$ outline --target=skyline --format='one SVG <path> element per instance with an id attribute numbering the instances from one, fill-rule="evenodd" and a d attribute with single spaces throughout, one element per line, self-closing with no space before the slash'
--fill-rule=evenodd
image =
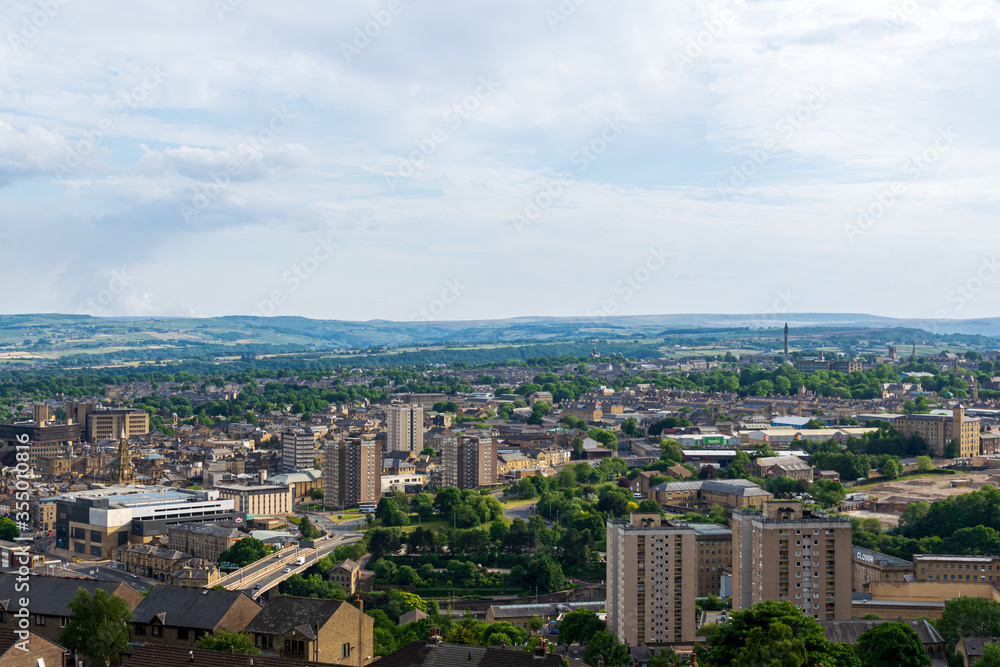
<path id="1" fill-rule="evenodd" d="M 459 320 L 690 313 L 791 313 L 839 312 L 940 320 L 991 317 L 997 267 L 990 216 L 996 205 L 997 131 L 987 113 L 997 96 L 997 78 L 989 64 L 1000 43 L 996 5 L 988 2 L 718 2 L 708 3 L 486 2 L 474 7 L 400 1 L 348 3 L 336 14 L 317 2 L 298 5 L 300 11 L 234 0 L 203 3 L 88 4 L 8 2 L 0 52 L 0 242 L 9 289 L 4 312 L 56 312 L 118 317 L 274 315 L 357 321 Z"/>

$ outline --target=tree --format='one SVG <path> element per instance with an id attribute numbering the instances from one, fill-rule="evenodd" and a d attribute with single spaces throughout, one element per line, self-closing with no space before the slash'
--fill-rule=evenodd
<path id="1" fill-rule="evenodd" d="M 728 667 L 732 665 L 812 665 L 820 663 L 840 667 L 859 667 L 859 662 L 849 646 L 846 651 L 826 639 L 823 629 L 812 617 L 805 615 L 791 603 L 766 600 L 741 611 L 731 612 L 728 623 L 705 626 L 706 643 L 695 648 L 699 663 L 705 667 Z M 806 659 L 798 663 L 789 659 L 800 654 Z M 754 660 L 756 654 L 768 656 L 768 660 Z"/>
<path id="2" fill-rule="evenodd" d="M 897 459 L 889 454 L 880 455 L 876 460 L 876 468 L 880 474 L 890 479 L 895 479 L 902 473 L 902 469 Z"/>
<path id="3" fill-rule="evenodd" d="M 571 445 L 573 453 L 573 458 L 577 460 L 583 459 L 585 454 L 584 443 L 583 439 L 579 437 L 575 437 L 572 442 Z"/>
<path id="4" fill-rule="evenodd" d="M 529 621 L 529 629 L 533 632 L 537 632 L 544 628 L 546 624 L 544 619 L 539 616 L 532 616 Z"/>
<path id="5" fill-rule="evenodd" d="M 933 463 L 931 457 L 927 456 L 917 456 L 916 458 L 917 468 L 918 472 L 924 473 L 925 472 L 931 472 L 934 468 Z"/>
<path id="6" fill-rule="evenodd" d="M 487 625 L 482 629 L 480 637 L 481 644 L 485 646 L 491 646 L 502 645 L 513 646 L 524 643 L 527 638 L 522 630 L 514 627 L 510 622 L 504 621 L 500 621 Z"/>
<path id="7" fill-rule="evenodd" d="M 638 506 L 638 512 L 643 513 L 662 513 L 662 509 L 659 504 L 652 500 L 646 500 L 641 501 Z"/>
<path id="8" fill-rule="evenodd" d="M 957 439 L 953 439 L 944 447 L 943 454 L 944 458 L 954 459 L 959 457 L 960 453 L 959 443 Z"/>
<path id="9" fill-rule="evenodd" d="M 260 651 L 255 645 L 254 638 L 252 634 L 231 632 L 224 629 L 219 629 L 213 634 L 207 634 L 197 641 L 196 648 L 208 650 L 254 655 L 259 655 Z"/>
<path id="10" fill-rule="evenodd" d="M 126 601 L 122 598 L 110 595 L 105 590 L 96 589 L 92 597 L 84 588 L 79 588 L 77 594 L 68 605 L 71 614 L 66 626 L 59 634 L 58 642 L 71 651 L 76 652 L 105 665 L 118 658 L 128 647 L 128 624 L 132 619 L 132 614 Z"/>
<path id="11" fill-rule="evenodd" d="M 559 642 L 568 645 L 582 642 L 596 633 L 605 630 L 605 622 L 600 619 L 595 612 L 584 609 L 577 609 L 564 615 L 563 619 L 559 626 Z"/>
<path id="12" fill-rule="evenodd" d="M 973 667 L 1000 667 L 1000 644 L 992 643 L 983 646 L 983 650 L 982 657 L 972 663 Z"/>
<path id="13" fill-rule="evenodd" d="M 808 488 L 808 492 L 821 504 L 825 507 L 830 507 L 838 505 L 846 496 L 846 492 L 842 484 L 838 481 L 821 479 L 811 484 Z"/>
<path id="14" fill-rule="evenodd" d="M 20 532 L 16 523 L 8 517 L 2 517 L 0 520 L 0 540 L 12 541 L 20 535 Z"/>
<path id="15" fill-rule="evenodd" d="M 526 569 L 526 584 L 530 586 L 533 583 L 541 594 L 562 590 L 565 586 L 565 580 L 560 564 L 548 556 L 540 555 L 533 558 Z"/>
<path id="16" fill-rule="evenodd" d="M 315 488 L 310 491 L 310 495 L 311 499 L 316 500 L 323 499 L 324 495 L 324 489 Z"/>
<path id="17" fill-rule="evenodd" d="M 299 532 L 304 540 L 313 540 L 319 537 L 323 532 L 312 523 L 308 516 L 304 517 L 299 525 Z"/>
<path id="18" fill-rule="evenodd" d="M 624 434 L 630 437 L 641 437 L 645 432 L 638 426 L 637 421 L 635 417 L 630 417 L 623 422 L 621 429 Z"/>
<path id="19" fill-rule="evenodd" d="M 914 629 L 907 624 L 895 622 L 883 622 L 864 632 L 858 639 L 857 649 L 860 656 L 862 667 L 928 667 L 932 662 L 925 651 L 920 637 Z"/>
<path id="20" fill-rule="evenodd" d="M 941 617 L 933 623 L 944 639 L 946 653 L 952 654 L 960 637 L 1000 636 L 1000 604 L 992 600 L 962 596 L 948 600 L 945 604 Z"/>
<path id="21" fill-rule="evenodd" d="M 737 478 L 746 478 L 748 473 L 745 467 L 751 463 L 749 455 L 744 450 L 740 450 L 736 452 L 733 460 L 728 469 L 727 476 L 732 479 Z"/>
<path id="22" fill-rule="evenodd" d="M 264 558 L 271 553 L 270 547 L 260 540 L 252 537 L 247 537 L 239 540 L 229 549 L 220 553 L 218 563 L 230 563 L 239 567 L 243 567 Z"/>
<path id="23" fill-rule="evenodd" d="M 665 439 L 661 441 L 660 446 L 662 452 L 661 461 L 664 457 L 668 460 L 678 463 L 683 462 L 684 458 L 683 451 L 680 445 L 676 440 L 670 439 Z"/>
<path id="24" fill-rule="evenodd" d="M 366 533 L 368 544 L 368 549 L 374 560 L 389 555 L 393 555 L 400 549 L 402 542 L 401 537 L 401 533 L 398 528 L 375 528 Z"/>
<path id="25" fill-rule="evenodd" d="M 630 667 L 633 663 L 627 647 L 619 641 L 616 636 L 605 631 L 597 631 L 589 640 L 582 660 L 587 664 L 596 667 L 599 659 L 603 659 L 603 666 L 608 667 Z"/>

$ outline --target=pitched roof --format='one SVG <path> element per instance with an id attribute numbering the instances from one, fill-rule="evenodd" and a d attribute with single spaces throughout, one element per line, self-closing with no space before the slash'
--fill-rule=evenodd
<path id="1" fill-rule="evenodd" d="M 214 630 L 233 607 L 242 602 L 241 598 L 247 597 L 242 592 L 214 589 L 191 588 L 166 585 L 152 587 L 133 613 L 134 621 L 140 623 L 150 623 L 153 618 L 158 618 L 162 625 L 197 629 Z M 249 597 L 245 599 L 256 605 Z"/>
<path id="2" fill-rule="evenodd" d="M 253 634 L 280 635 L 294 629 L 301 629 L 302 633 L 308 637 L 315 634 L 313 629 L 315 625 L 324 623 L 344 606 L 355 608 L 345 601 L 326 599 L 279 595 L 265 605 L 263 609 L 246 627 L 246 631 Z"/>
<path id="3" fill-rule="evenodd" d="M 377 667 L 448 667 L 452 666 L 471 667 L 562 667 L 564 658 L 551 653 L 544 658 L 536 658 L 532 652 L 491 647 L 482 647 L 442 643 L 436 644 L 426 641 L 415 641 L 384 657 L 376 662 Z M 582 664 L 575 661 L 569 661 L 573 664 Z"/>
<path id="4" fill-rule="evenodd" d="M 123 667 L 251 667 L 290 667 L 330 667 L 325 663 L 317 663 L 263 655 L 251 656 L 242 654 L 196 649 L 192 650 L 186 647 L 146 643 L 139 648 L 123 662 Z"/>
<path id="5" fill-rule="evenodd" d="M 832 642 L 856 645 L 861 634 L 879 624 L 893 622 L 904 623 L 917 632 L 923 644 L 944 644 L 944 639 L 932 625 L 926 620 L 899 621 L 881 620 L 851 620 L 849 621 L 821 621 L 826 638 Z"/>
<path id="6" fill-rule="evenodd" d="M 1000 642 L 1000 637 L 963 637 L 958 642 L 964 645 L 965 654 L 970 658 L 977 658 L 983 655 L 984 646 L 988 644 L 994 644 Z"/>
<path id="7" fill-rule="evenodd" d="M 0 656 L 4 656 L 14 645 L 22 640 L 15 631 L 6 629 L 0 629 Z M 53 645 L 65 650 L 62 646 L 40 635 L 31 632 L 29 634 L 27 646 L 37 648 L 36 641 L 39 645 L 43 643 Z M 17 650 L 14 655 L 18 656 L 23 655 L 23 651 Z"/>
<path id="8" fill-rule="evenodd" d="M 77 594 L 78 589 L 82 588 L 92 595 L 99 589 L 113 595 L 117 595 L 127 601 L 130 608 L 135 609 L 142 597 L 138 592 L 122 582 L 35 575 L 31 577 L 30 612 L 50 616 L 67 617 L 71 615 L 68 605 Z M 17 600 L 24 594 L 15 590 L 16 581 L 14 577 L 0 573 L 0 608 L 13 612 Z"/>

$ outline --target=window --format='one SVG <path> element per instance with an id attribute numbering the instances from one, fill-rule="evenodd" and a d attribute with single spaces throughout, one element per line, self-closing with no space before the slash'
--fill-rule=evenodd
<path id="1" fill-rule="evenodd" d="M 34 622 L 36 626 L 45 626 L 45 616 L 38 614 L 34 614 Z"/>
<path id="2" fill-rule="evenodd" d="M 64 628 L 67 627 L 68 621 L 68 617 L 60 617 L 60 628 Z"/>
<path id="3" fill-rule="evenodd" d="M 163 634 L 163 626 L 157 624 L 151 625 L 151 635 L 155 637 L 161 637 Z"/>
<path id="4" fill-rule="evenodd" d="M 177 628 L 177 639 L 188 639 L 189 634 L 187 628 Z"/>
<path id="5" fill-rule="evenodd" d="M 342 645 L 342 658 L 345 658 L 350 656 L 351 648 L 350 643 L 346 643 Z"/>
<path id="6" fill-rule="evenodd" d="M 134 634 L 141 636 L 146 634 L 145 629 L 146 631 L 146 625 L 137 623 L 134 626 Z"/>

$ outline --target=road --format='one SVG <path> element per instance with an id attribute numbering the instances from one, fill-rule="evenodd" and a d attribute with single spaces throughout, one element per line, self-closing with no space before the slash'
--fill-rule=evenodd
<path id="1" fill-rule="evenodd" d="M 512 520 L 515 518 L 520 518 L 526 521 L 535 513 L 537 502 L 532 502 L 532 503 L 520 506 L 509 508 L 504 510 L 504 515 L 508 520 Z"/>

